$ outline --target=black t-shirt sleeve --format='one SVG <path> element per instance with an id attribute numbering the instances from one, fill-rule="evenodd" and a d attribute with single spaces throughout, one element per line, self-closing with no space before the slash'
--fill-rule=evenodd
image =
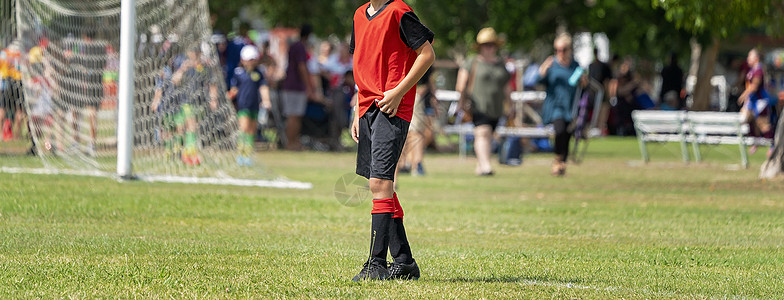
<path id="1" fill-rule="evenodd" d="M 349 52 L 350 54 L 354 54 L 355 46 L 355 32 L 353 24 L 352 26 L 352 30 L 350 42 L 349 47 Z"/>
<path id="2" fill-rule="evenodd" d="M 614 75 L 611 69 L 608 64 L 603 64 L 603 68 L 605 75 L 605 80 L 609 80 L 614 79 Z"/>
<path id="3" fill-rule="evenodd" d="M 426 41 L 433 42 L 434 34 L 430 29 L 423 25 L 415 14 L 411 10 L 402 16 L 400 22 L 400 36 L 403 42 L 410 48 L 415 50 L 422 46 Z"/>

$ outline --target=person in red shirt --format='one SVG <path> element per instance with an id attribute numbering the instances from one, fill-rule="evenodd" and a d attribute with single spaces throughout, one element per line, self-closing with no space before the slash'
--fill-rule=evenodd
<path id="1" fill-rule="evenodd" d="M 353 280 L 418 279 L 420 275 L 419 269 L 411 254 L 403 225 L 403 211 L 395 192 L 393 183 L 398 161 L 404 145 L 413 110 L 417 82 L 436 59 L 431 43 L 435 34 L 421 23 L 410 7 L 401 0 L 372 0 L 357 9 L 353 18 L 354 22 L 349 52 L 353 54 L 355 80 L 358 87 L 356 112 L 351 128 L 351 134 L 358 146 L 356 173 L 369 179 L 369 184 L 373 197 L 370 256 Z M 388 269 L 386 260 L 388 248 L 394 261 Z"/>

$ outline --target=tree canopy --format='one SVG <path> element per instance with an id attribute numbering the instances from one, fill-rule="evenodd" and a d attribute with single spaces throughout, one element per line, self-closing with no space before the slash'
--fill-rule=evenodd
<path id="1" fill-rule="evenodd" d="M 752 27 L 765 26 L 769 34 L 776 34 L 775 24 L 781 25 L 780 19 L 783 2 L 779 1 L 718 0 L 710 1 L 684 0 L 652 0 L 653 7 L 662 8 L 666 11 L 667 20 L 697 36 L 704 39 L 717 38 L 732 38 L 746 28 Z"/>
<path id="2" fill-rule="evenodd" d="M 702 41 L 708 41 L 711 36 L 730 37 L 741 29 L 764 24 L 772 19 L 767 15 L 782 11 L 782 1 L 717 0 L 713 1 L 687 0 L 515 0 L 405 0 L 415 11 L 425 25 L 435 32 L 437 41 L 434 45 L 440 56 L 448 55 L 451 49 L 466 50 L 473 42 L 476 34 L 482 27 L 491 26 L 507 36 L 507 46 L 511 49 L 530 47 L 537 40 L 551 40 L 557 28 L 562 26 L 571 32 L 581 31 L 604 32 L 613 42 L 613 52 L 623 55 L 630 54 L 646 57 L 662 57 L 671 50 L 688 50 L 688 40 L 693 36 L 702 37 Z M 306 6 L 296 1 L 280 0 L 257 0 L 253 1 L 223 0 L 209 0 L 211 11 L 219 17 L 216 26 L 226 31 L 231 30 L 231 20 L 242 9 L 254 10 L 264 15 L 270 26 L 297 27 L 306 22 L 314 24 L 314 32 L 321 37 L 333 34 L 341 37 L 350 33 L 352 24 L 351 18 L 355 9 L 368 1 L 355 0 L 308 1 Z"/>
<path id="3" fill-rule="evenodd" d="M 346 0 L 308 1 L 306 5 L 299 2 L 287 0 L 257 0 L 253 1 L 225 0 L 209 0 L 209 5 L 212 13 L 218 18 L 215 27 L 223 31 L 228 32 L 232 30 L 232 19 L 236 17 L 241 10 L 250 10 L 263 15 L 271 27 L 279 26 L 296 28 L 305 23 L 312 24 L 316 35 L 323 36 L 334 34 L 340 36 L 345 36 L 351 32 L 352 16 L 355 9 L 366 1 L 362 0 Z"/>

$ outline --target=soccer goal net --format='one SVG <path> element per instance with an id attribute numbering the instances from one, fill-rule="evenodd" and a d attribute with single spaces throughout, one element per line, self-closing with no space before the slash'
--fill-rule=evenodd
<path id="1" fill-rule="evenodd" d="M 142 180 L 216 183 L 295 188 L 309 188 L 310 184 L 286 180 L 265 168 L 260 161 L 238 163 L 237 156 L 244 146 L 238 146 L 238 126 L 235 110 L 225 96 L 226 86 L 215 47 L 210 41 L 211 31 L 206 0 L 137 0 L 135 12 L 136 33 L 132 121 L 132 173 Z M 118 75 L 120 62 L 121 0 L 0 0 L 8 6 L 2 16 L 3 24 L 16 24 L 3 29 L 3 46 L 15 53 L 4 60 L 17 67 L 18 81 L 4 79 L 4 87 L 24 91 L 13 99 L 29 122 L 30 145 L 47 170 L 64 173 L 113 175 L 117 167 L 118 123 Z"/>

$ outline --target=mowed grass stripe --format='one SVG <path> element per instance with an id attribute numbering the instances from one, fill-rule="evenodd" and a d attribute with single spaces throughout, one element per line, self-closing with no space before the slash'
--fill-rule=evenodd
<path id="1" fill-rule="evenodd" d="M 753 154 L 749 170 L 732 170 L 739 158 L 716 150 L 702 163 L 683 164 L 666 144 L 652 151 L 653 162 L 641 165 L 635 139 L 611 138 L 593 140 L 583 165 L 570 165 L 566 179 L 549 177 L 550 154 L 526 155 L 521 167 L 496 166 L 496 176 L 482 179 L 473 175 L 474 159 L 459 160 L 456 154 L 427 154 L 425 163 L 427 177 L 400 176 L 398 192 L 406 212 L 406 223 L 412 249 L 424 275 L 418 282 L 350 282 L 368 253 L 370 199 L 355 207 L 342 206 L 333 196 L 334 185 L 341 176 L 352 171 L 355 162 L 353 153 L 261 152 L 256 156 L 267 168 L 294 180 L 313 182 L 314 189 L 305 191 L 216 186 L 133 182 L 118 183 L 110 179 L 72 176 L 0 174 L 0 289 L 1 298 L 105 297 L 188 298 L 589 298 L 758 298 L 775 299 L 784 297 L 784 222 L 784 186 L 778 181 L 759 181 L 756 176 L 764 154 Z M 11 157 L 28 165 L 25 157 Z"/>

